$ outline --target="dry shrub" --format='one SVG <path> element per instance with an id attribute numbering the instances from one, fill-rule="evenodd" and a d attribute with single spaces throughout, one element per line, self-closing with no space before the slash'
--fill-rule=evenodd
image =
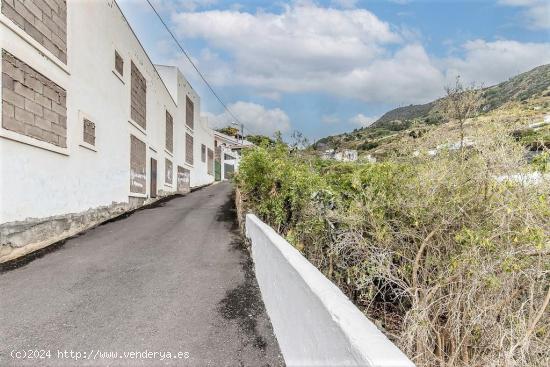
<path id="1" fill-rule="evenodd" d="M 437 128 L 403 148 L 396 158 L 377 164 L 342 164 L 322 162 L 285 152 L 281 147 L 272 150 L 261 148 L 246 153 L 237 181 L 248 207 L 270 223 L 333 281 L 358 305 L 420 366 L 550 366 L 550 319 L 548 309 L 550 298 L 550 212 L 548 180 L 531 180 L 532 168 L 526 161 L 524 148 L 514 141 L 509 133 L 515 126 L 504 124 L 497 113 L 490 118 L 467 122 L 460 128 Z M 455 143 L 463 134 L 474 143 L 460 154 Z"/>

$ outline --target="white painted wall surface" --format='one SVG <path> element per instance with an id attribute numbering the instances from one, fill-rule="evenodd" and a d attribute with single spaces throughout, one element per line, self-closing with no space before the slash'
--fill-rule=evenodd
<path id="1" fill-rule="evenodd" d="M 188 83 L 181 83 L 183 76 L 176 69 L 166 86 L 126 21 L 121 11 L 113 0 L 91 1 L 69 1 L 67 12 L 68 62 L 66 66 L 61 64 L 41 46 L 0 13 L 0 46 L 67 90 L 67 150 L 31 139 L 29 145 L 0 136 L 0 223 L 78 212 L 115 202 L 127 202 L 129 196 L 149 197 L 150 157 L 157 159 L 158 165 L 157 188 L 171 193 L 176 190 L 176 174 L 178 165 L 192 170 L 191 187 L 213 182 L 213 176 L 207 175 L 206 168 L 185 165 L 185 98 L 180 94 L 191 93 L 195 102 L 195 126 L 200 124 L 200 99 Z M 147 128 L 145 132 L 130 122 L 130 68 L 132 60 L 147 80 Z M 130 193 L 130 133 L 147 144 L 147 193 L 143 195 Z M 82 114 L 89 116 L 96 125 L 96 151 L 82 147 Z M 167 108 L 174 118 L 174 153 L 165 151 L 165 112 Z M 195 161 L 200 161 L 200 145 L 202 139 L 208 139 L 208 144 L 213 145 L 206 133 L 190 131 L 195 140 Z M 114 54 L 115 48 L 124 59 L 124 74 L 121 79 L 114 71 Z M 165 185 L 164 179 L 165 157 L 173 162 L 173 185 Z M 0 127 L 0 135 L 7 135 L 7 131 Z M 178 99 L 172 96 L 177 85 Z"/>
<path id="2" fill-rule="evenodd" d="M 327 366 L 412 367 L 413 363 L 363 315 L 336 286 L 325 277 L 293 247 L 273 230 L 254 215 L 248 214 L 246 218 L 246 232 L 252 243 L 252 256 L 254 261 L 256 275 L 265 305 L 287 366 Z"/>

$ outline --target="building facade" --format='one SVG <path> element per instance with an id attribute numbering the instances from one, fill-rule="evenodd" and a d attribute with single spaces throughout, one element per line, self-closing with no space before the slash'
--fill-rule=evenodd
<path id="1" fill-rule="evenodd" d="M 200 98 L 179 70 L 175 67 L 154 65 L 114 0 L 77 1 L 53 0 L 35 1 L 1 0 L 0 27 L 2 117 L 0 131 L 0 263 L 10 252 L 23 253 L 33 249 L 21 250 L 26 246 L 42 247 L 55 240 L 122 211 L 134 208 L 161 196 L 182 192 L 214 181 L 214 133 L 200 121 Z M 27 233 L 30 228 L 37 233 Z"/>

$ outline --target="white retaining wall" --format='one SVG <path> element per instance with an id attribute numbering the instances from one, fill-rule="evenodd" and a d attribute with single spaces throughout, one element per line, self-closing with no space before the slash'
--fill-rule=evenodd
<path id="1" fill-rule="evenodd" d="M 402 367 L 415 365 L 389 340 L 385 337 L 343 293 L 293 247 L 272 229 L 252 214 L 247 214 L 246 219 L 246 232 L 252 243 L 252 255 L 255 265 L 256 276 L 260 287 L 263 299 L 286 364 L 290 366 L 337 366 Z"/>

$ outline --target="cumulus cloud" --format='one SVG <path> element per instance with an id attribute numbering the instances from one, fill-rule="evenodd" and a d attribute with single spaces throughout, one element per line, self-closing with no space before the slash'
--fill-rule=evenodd
<path id="1" fill-rule="evenodd" d="M 239 101 L 228 106 L 228 107 L 239 119 L 245 126 L 245 134 L 259 134 L 271 136 L 277 131 L 284 133 L 289 131 L 291 126 L 289 118 L 285 112 L 278 108 L 270 109 L 266 109 L 263 105 L 249 102 Z M 204 114 L 208 119 L 209 126 L 213 128 L 221 128 L 229 125 L 235 120 L 226 112 L 217 115 L 209 113 Z"/>
<path id="2" fill-rule="evenodd" d="M 370 117 L 365 115 L 361 113 L 360 113 L 355 116 L 349 119 L 351 123 L 361 127 L 365 127 L 369 126 L 373 123 L 379 118 L 378 116 L 374 117 Z"/>
<path id="3" fill-rule="evenodd" d="M 296 2 L 284 6 L 280 13 L 263 11 L 252 13 L 235 10 L 209 10 L 189 12 L 173 12 L 172 19 L 179 36 L 185 39 L 200 39 L 206 41 L 207 46 L 197 57 L 197 62 L 212 83 L 218 86 L 250 86 L 260 95 L 277 101 L 283 94 L 315 92 L 358 99 L 368 102 L 381 102 L 393 104 L 424 103 L 442 95 L 444 85 L 458 73 L 466 79 L 488 84 L 496 83 L 548 61 L 550 43 L 524 43 L 508 40 L 490 42 L 483 40 L 470 41 L 456 48 L 456 56 L 441 58 L 428 54 L 423 45 L 401 28 L 396 28 L 365 9 L 345 8 L 342 5 L 353 5 L 353 1 L 343 1 L 339 9 L 323 7 L 309 2 Z M 510 5 L 530 4 L 538 0 L 504 0 Z"/>
<path id="4" fill-rule="evenodd" d="M 463 47 L 465 54 L 463 58 L 450 58 L 444 61 L 447 69 L 447 80 L 452 80 L 459 74 L 464 80 L 472 82 L 482 83 L 488 86 L 500 82 L 518 74 L 542 64 L 550 63 L 550 43 L 522 43 L 515 41 L 503 40 L 492 42 L 487 42 L 483 40 L 475 40 L 464 43 Z"/>
<path id="5" fill-rule="evenodd" d="M 550 29 L 550 2 L 547 0 L 501 0 L 498 2 L 502 5 L 518 7 L 523 9 L 522 15 L 526 21 L 527 27 L 533 29 Z"/>

